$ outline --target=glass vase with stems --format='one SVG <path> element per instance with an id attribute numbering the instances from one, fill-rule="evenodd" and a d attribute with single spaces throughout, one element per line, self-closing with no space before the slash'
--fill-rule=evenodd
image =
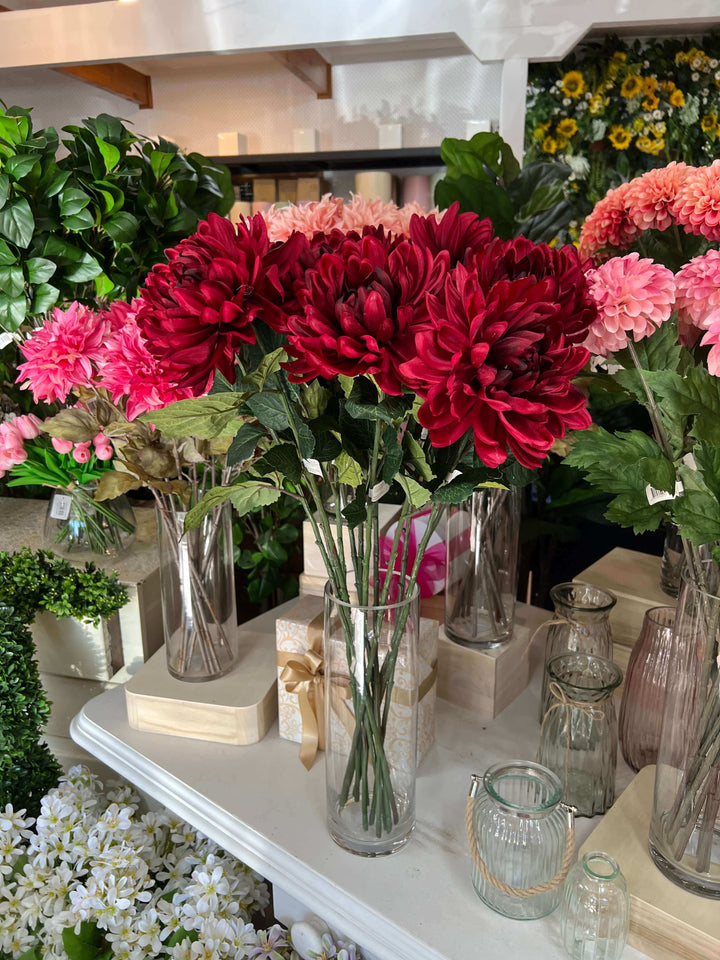
<path id="1" fill-rule="evenodd" d="M 88 556 L 115 558 L 134 543 L 136 529 L 135 516 L 126 495 L 103 501 L 96 500 L 94 496 L 97 485 L 96 480 L 55 491 L 52 495 L 46 513 L 43 536 L 45 546 L 60 555 L 72 559 Z"/>

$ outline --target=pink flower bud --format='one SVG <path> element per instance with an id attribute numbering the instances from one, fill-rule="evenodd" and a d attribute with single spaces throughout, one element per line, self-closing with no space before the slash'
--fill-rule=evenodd
<path id="1" fill-rule="evenodd" d="M 19 416 L 14 419 L 13 424 L 19 432 L 23 439 L 35 439 L 39 434 L 39 428 L 42 422 L 38 417 L 33 414 L 27 414 L 29 415 Z"/>
<path id="2" fill-rule="evenodd" d="M 75 461 L 79 463 L 85 463 L 89 461 L 92 455 L 89 448 L 89 442 L 85 443 L 77 443 L 74 448 L 72 455 Z"/>
<path id="3" fill-rule="evenodd" d="M 104 435 L 102 431 L 96 435 L 93 439 L 93 443 L 95 447 L 102 445 L 108 445 L 108 439 Z"/>
<path id="4" fill-rule="evenodd" d="M 67 454 L 71 452 L 74 445 L 72 441 L 53 437 L 51 443 L 55 451 L 61 454 Z"/>
<path id="5" fill-rule="evenodd" d="M 113 447 L 106 443 L 104 444 L 100 444 L 95 447 L 95 451 L 96 457 L 100 460 L 108 460 L 112 458 L 113 454 Z"/>

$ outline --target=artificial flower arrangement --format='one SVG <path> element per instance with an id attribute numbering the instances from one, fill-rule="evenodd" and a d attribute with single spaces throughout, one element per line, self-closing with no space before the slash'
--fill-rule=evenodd
<path id="1" fill-rule="evenodd" d="M 73 767 L 42 800 L 37 821 L 9 805 L 0 811 L 0 956 L 9 960 L 138 960 L 167 957 L 176 960 L 257 960 L 299 960 L 288 932 L 277 924 L 260 930 L 253 923 L 269 904 L 269 889 L 261 877 L 178 818 L 164 811 L 142 811 L 142 800 L 127 783 L 109 784 L 107 788 L 84 767 Z M 355 947 L 326 935 L 323 940 L 325 959 L 354 960 L 360 956 Z"/>
<path id="2" fill-rule="evenodd" d="M 457 210 L 409 218 L 407 233 L 389 233 L 382 225 L 323 232 L 327 211 L 323 204 L 282 217 L 304 219 L 305 228 L 273 243 L 262 215 L 236 225 L 213 215 L 154 268 L 133 304 L 120 308 L 127 345 L 113 360 L 92 359 L 90 376 L 73 385 L 76 367 L 63 384 L 83 391 L 82 410 L 69 408 L 43 426 L 52 436 L 76 439 L 79 426 L 90 437 L 100 428 L 113 440 L 118 468 L 102 477 L 99 498 L 146 483 L 152 487 L 162 513 L 176 499 L 183 506 L 185 530 L 199 526 L 229 500 L 241 516 L 288 494 L 302 504 L 326 564 L 331 597 L 340 604 L 339 625 L 347 678 L 345 701 L 355 726 L 335 804 L 340 814 L 348 805 L 361 810 L 362 830 L 381 838 L 393 835 L 414 797 L 396 797 L 385 751 L 386 727 L 396 664 L 407 613 L 360 636 L 352 605 L 377 611 L 391 600 L 399 603 L 414 595 L 422 556 L 446 505 L 463 501 L 479 486 L 512 483 L 513 474 L 539 465 L 557 438 L 590 424 L 583 395 L 570 383 L 589 355 L 581 345 L 595 316 L 576 251 L 493 237 L 492 223 Z M 390 551 L 381 562 L 397 576 L 383 576 L 379 549 L 378 502 L 390 497 L 400 515 Z M 427 507 L 429 515 L 412 564 L 408 554 L 413 513 Z M 94 344 L 91 321 L 81 336 Z M 343 543 L 343 528 L 350 529 L 350 550 Z M 92 322 L 111 323 L 106 314 Z"/>
<path id="3" fill-rule="evenodd" d="M 711 837 L 717 811 L 708 806 L 703 817 L 706 794 L 713 800 L 720 769 L 720 673 L 711 595 L 717 593 L 717 567 L 709 558 L 720 559 L 720 300 L 720 160 L 705 168 L 676 163 L 648 172 L 612 191 L 597 204 L 581 230 L 580 254 L 588 260 L 587 278 L 598 312 L 586 344 L 595 356 L 594 388 L 633 399 L 646 407 L 653 435 L 637 430 L 613 433 L 600 428 L 578 435 L 565 462 L 582 469 L 591 485 L 613 496 L 605 516 L 638 532 L 655 529 L 668 519 L 679 527 L 689 579 L 708 598 L 701 613 L 701 631 L 709 631 L 710 647 L 702 682 L 698 686 L 692 714 L 698 725 L 696 738 L 690 736 L 690 715 L 685 716 L 680 736 L 691 756 L 675 788 L 693 797 L 691 816 L 684 802 L 678 801 L 664 826 L 668 835 L 685 837 L 676 850 L 682 858 L 696 822 Z M 697 870 L 704 873 L 710 861 L 698 857 Z M 709 857 L 708 836 L 699 840 Z"/>
<path id="4" fill-rule="evenodd" d="M 572 163 L 578 174 L 587 176 L 590 200 L 600 200 L 608 187 L 669 159 L 699 164 L 715 158 L 720 116 L 720 47 L 716 36 L 696 40 L 674 39 L 626 42 L 612 36 L 599 43 L 586 43 L 558 65 L 534 65 L 531 71 L 526 132 L 529 159 L 554 156 Z"/>

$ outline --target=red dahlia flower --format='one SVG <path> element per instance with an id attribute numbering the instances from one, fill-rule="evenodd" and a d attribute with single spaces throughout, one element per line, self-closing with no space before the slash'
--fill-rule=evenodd
<path id="1" fill-rule="evenodd" d="M 442 292 L 428 297 L 431 326 L 416 336 L 416 356 L 401 366 L 401 373 L 424 400 L 417 418 L 428 430 L 433 446 L 448 446 L 472 429 L 477 455 L 491 468 L 505 462 L 509 450 L 522 465 L 533 468 L 539 465 L 556 438 L 562 437 L 567 429 L 585 429 L 591 424 L 582 394 L 569 382 L 589 358 L 585 348 L 568 345 L 555 319 L 560 309 L 552 298 L 552 281 L 528 277 L 494 282 L 485 291 L 478 276 L 460 263 L 446 279 Z"/>
<path id="2" fill-rule="evenodd" d="M 196 397 L 206 392 L 217 370 L 233 382 L 235 353 L 243 342 L 255 342 L 253 322 L 257 317 L 276 329 L 283 329 L 285 321 L 284 303 L 299 267 L 299 259 L 308 242 L 301 234 L 295 234 L 284 244 L 270 244 L 262 215 L 235 225 L 211 212 L 207 221 L 200 223 L 197 232 L 168 251 L 168 263 L 156 265 L 146 279 L 137 311 L 137 322 L 150 352 L 162 362 L 168 377 L 188 387 Z"/>
<path id="3" fill-rule="evenodd" d="M 454 202 L 444 213 L 439 221 L 433 214 L 424 217 L 414 216 L 410 222 L 410 237 L 415 245 L 427 248 L 434 257 L 443 252 L 449 255 L 452 266 L 465 259 L 467 253 L 478 253 L 493 237 L 494 233 L 491 219 L 480 220 L 476 214 L 471 212 L 459 213 L 459 202 Z"/>
<path id="4" fill-rule="evenodd" d="M 363 374 L 373 374 L 383 392 L 396 395 L 402 393 L 402 382 L 398 375 L 398 364 L 409 355 L 416 329 L 427 321 L 426 293 L 440 289 L 447 266 L 447 258 L 433 258 L 430 251 L 399 238 L 394 239 L 379 228 L 365 228 L 362 237 L 349 233 L 333 252 L 323 253 L 314 265 L 306 271 L 305 278 L 296 291 L 303 313 L 289 318 L 287 352 L 295 359 L 286 365 L 292 381 L 304 382 L 319 376 L 330 378 L 340 374 L 352 377 Z"/>

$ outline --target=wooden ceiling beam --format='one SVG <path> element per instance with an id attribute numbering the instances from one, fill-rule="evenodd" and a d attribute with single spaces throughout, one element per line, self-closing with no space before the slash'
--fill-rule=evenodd
<path id="1" fill-rule="evenodd" d="M 273 52 L 272 57 L 280 63 L 311 89 L 316 95 L 318 99 L 332 99 L 332 66 L 321 55 L 316 49 L 303 49 Z"/>

